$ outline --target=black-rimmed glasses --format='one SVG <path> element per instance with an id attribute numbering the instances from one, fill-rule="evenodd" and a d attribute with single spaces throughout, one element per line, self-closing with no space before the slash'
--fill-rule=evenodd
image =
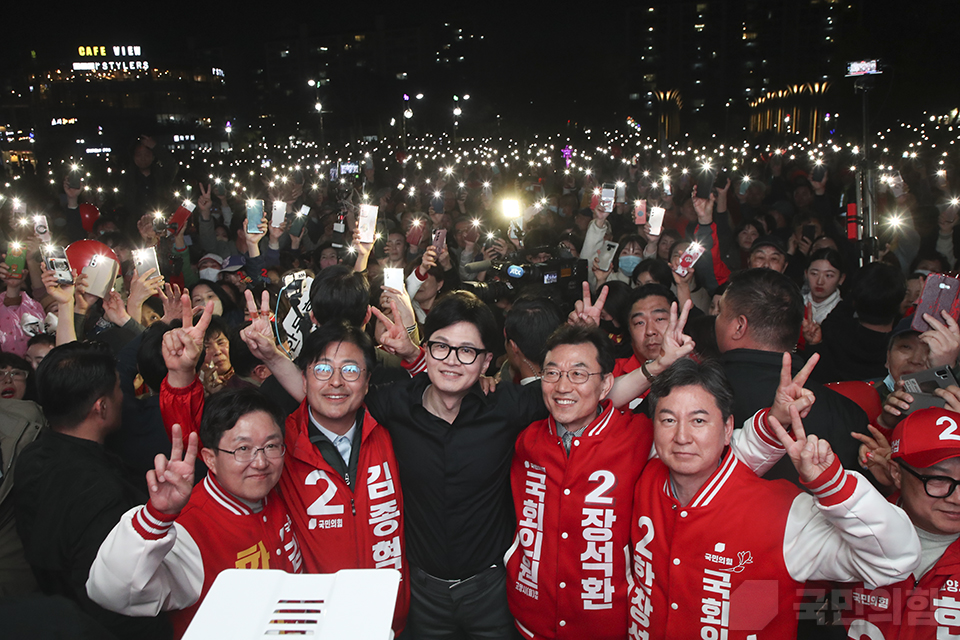
<path id="1" fill-rule="evenodd" d="M 960 480 L 945 476 L 926 476 L 920 474 L 899 460 L 897 460 L 898 465 L 923 483 L 925 491 L 929 497 L 936 498 L 946 498 L 953 494 L 960 482 Z"/>
<path id="2" fill-rule="evenodd" d="M 487 352 L 489 350 L 468 346 L 453 347 L 443 342 L 427 341 L 427 347 L 431 356 L 435 359 L 441 361 L 446 360 L 452 351 L 455 351 L 457 359 L 461 364 L 468 365 L 473 364 L 480 355 Z"/>

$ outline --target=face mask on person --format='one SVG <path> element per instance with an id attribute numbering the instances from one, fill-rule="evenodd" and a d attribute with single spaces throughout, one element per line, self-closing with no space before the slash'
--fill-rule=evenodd
<path id="1" fill-rule="evenodd" d="M 626 276 L 630 276 L 641 261 L 641 256 L 620 256 L 618 262 L 619 271 Z"/>
<path id="2" fill-rule="evenodd" d="M 201 279 L 207 280 L 211 281 L 216 282 L 220 270 L 215 268 L 204 268 L 199 270 L 199 275 Z"/>
<path id="3" fill-rule="evenodd" d="M 46 333 L 51 334 L 55 334 L 58 324 L 58 316 L 52 313 L 47 313 L 47 314 L 44 320 L 44 324 L 46 328 Z"/>
<path id="4" fill-rule="evenodd" d="M 574 258 L 573 253 L 565 244 L 560 244 L 558 247 L 558 253 L 560 258 Z"/>

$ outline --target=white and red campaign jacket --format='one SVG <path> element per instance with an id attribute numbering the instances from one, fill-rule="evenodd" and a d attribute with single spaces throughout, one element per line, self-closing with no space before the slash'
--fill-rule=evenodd
<path id="1" fill-rule="evenodd" d="M 633 559 L 630 592 L 629 637 L 633 639 L 714 638 L 745 640 L 752 637 L 795 638 L 797 621 L 794 604 L 800 601 L 802 583 L 808 580 L 863 581 L 882 586 L 904 578 L 919 562 L 920 543 L 906 513 L 889 503 L 858 473 L 843 470 L 838 460 L 808 487 L 814 495 L 805 494 L 788 482 L 762 480 L 729 450 L 718 468 L 688 505 L 681 505 L 672 492 L 668 468 L 658 459 L 649 462 L 636 486 L 631 537 Z"/>
<path id="2" fill-rule="evenodd" d="M 162 611 L 170 611 L 176 639 L 182 636 L 216 577 L 224 569 L 278 569 L 293 573 L 301 572 L 303 563 L 297 538 L 285 507 L 274 490 L 261 501 L 262 509 L 257 512 L 225 491 L 209 474 L 203 481 L 195 486 L 188 503 L 180 514 L 168 515 L 158 511 L 150 504 L 129 510 L 104 540 L 92 565 L 86 585 L 88 594 L 93 601 L 107 609 L 129 616 L 153 616 Z"/>
<path id="3" fill-rule="evenodd" d="M 848 599 L 849 610 L 844 612 L 843 618 L 849 637 L 858 640 L 946 640 L 960 637 L 960 539 L 949 545 L 944 553 L 930 569 L 917 580 L 911 575 L 904 580 L 890 586 L 872 589 L 864 584 L 853 589 Z"/>
<path id="4" fill-rule="evenodd" d="M 569 457 L 562 444 L 553 417 L 532 424 L 518 437 L 511 473 L 512 492 L 518 523 L 516 537 L 506 556 L 508 600 L 519 630 L 527 638 L 623 638 L 627 614 L 626 574 L 629 566 L 630 506 L 633 499 L 633 489 L 651 449 L 653 438 L 652 426 L 647 416 L 619 412 L 609 400 L 603 402 L 601 413 L 571 445 Z"/>
<path id="5" fill-rule="evenodd" d="M 528 638 L 623 638 L 628 612 L 627 592 L 630 569 L 629 529 L 632 516 L 635 484 L 652 452 L 652 427 L 647 417 L 621 413 L 604 402 L 601 414 L 571 445 L 571 455 L 567 457 L 552 419 L 534 423 L 520 435 L 510 476 L 518 522 L 516 538 L 507 556 L 508 598 L 520 632 Z M 763 473 L 783 456 L 783 447 L 765 424 L 767 409 L 763 409 L 735 431 L 730 447 L 758 473 Z"/>

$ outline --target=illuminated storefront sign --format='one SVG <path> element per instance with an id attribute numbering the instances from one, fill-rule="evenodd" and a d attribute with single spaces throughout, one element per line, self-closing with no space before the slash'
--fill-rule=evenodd
<path id="1" fill-rule="evenodd" d="M 118 58 L 105 60 L 74 62 L 72 66 L 74 71 L 90 71 L 94 72 L 109 71 L 146 71 L 150 69 L 149 61 L 143 60 L 134 60 L 142 56 L 142 48 L 138 45 L 117 45 L 109 47 L 98 45 L 96 46 L 79 46 L 77 50 L 79 55 L 83 58 Z"/>
<path id="2" fill-rule="evenodd" d="M 114 61 L 92 62 L 73 62 L 73 71 L 123 71 L 146 70 L 150 69 L 149 62 L 136 60 L 134 61 Z"/>
<path id="3" fill-rule="evenodd" d="M 107 57 L 107 50 L 112 51 L 113 57 L 141 57 L 141 46 L 113 46 L 109 48 L 105 46 L 78 46 L 78 54 L 82 57 Z"/>

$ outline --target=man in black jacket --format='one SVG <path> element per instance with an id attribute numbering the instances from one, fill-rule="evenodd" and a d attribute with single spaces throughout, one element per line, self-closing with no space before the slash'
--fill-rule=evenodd
<path id="1" fill-rule="evenodd" d="M 119 639 L 143 640 L 171 638 L 172 630 L 166 618 L 131 618 L 110 612 L 93 603 L 87 596 L 85 585 L 91 565 L 103 540 L 128 509 L 146 502 L 147 494 L 142 477 L 105 449 L 105 437 L 120 427 L 123 398 L 114 358 L 104 344 L 72 343 L 55 348 L 47 355 L 37 371 L 38 395 L 51 429 L 24 449 L 18 462 L 16 486 L 14 490 L 16 525 L 24 550 L 41 590 L 46 594 L 66 596 Z"/>
<path id="2" fill-rule="evenodd" d="M 749 269 L 732 275 L 720 304 L 720 313 L 716 322 L 716 333 L 722 364 L 735 393 L 735 425 L 740 426 L 760 409 L 770 405 L 780 380 L 783 353 L 792 351 L 799 337 L 804 309 L 803 301 L 799 290 L 786 276 L 768 269 Z M 843 466 L 848 469 L 857 469 L 859 442 L 849 435 L 853 431 L 867 434 L 867 416 L 853 401 L 809 379 L 805 386 L 815 394 L 816 401 L 805 423 L 807 431 L 829 441 Z M 788 479 L 799 486 L 798 475 L 789 460 L 781 460 L 763 477 Z M 804 365 L 801 359 L 793 357 L 794 374 Z"/>

